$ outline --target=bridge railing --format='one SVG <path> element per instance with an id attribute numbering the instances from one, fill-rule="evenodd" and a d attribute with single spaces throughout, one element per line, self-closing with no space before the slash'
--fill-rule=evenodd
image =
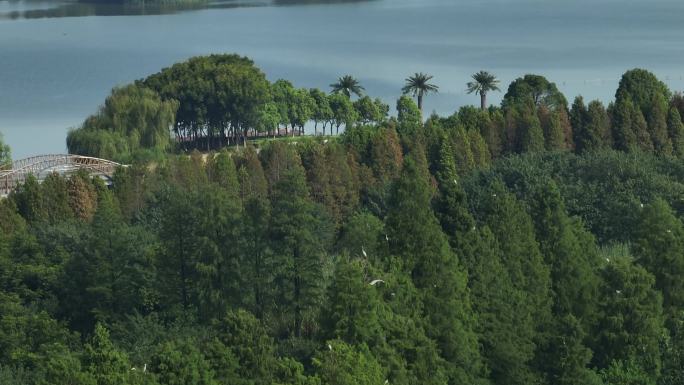
<path id="1" fill-rule="evenodd" d="M 56 172 L 62 174 L 69 174 L 82 169 L 86 170 L 91 174 L 104 176 L 108 178 L 112 177 L 115 169 L 124 165 L 115 162 L 103 159 L 91 157 L 67 154 L 53 154 L 32 157 L 13 162 L 11 170 L 0 170 L 0 196 L 5 196 L 24 182 L 29 175 L 33 175 L 41 182 L 49 173 Z"/>

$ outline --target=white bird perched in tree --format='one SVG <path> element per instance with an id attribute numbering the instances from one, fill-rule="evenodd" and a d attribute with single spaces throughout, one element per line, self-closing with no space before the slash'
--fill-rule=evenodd
<path id="1" fill-rule="evenodd" d="M 387 242 L 389 242 L 389 238 L 387 234 L 385 234 L 385 238 Z"/>
<path id="2" fill-rule="evenodd" d="M 385 281 L 380 279 L 377 279 L 370 282 L 371 287 L 372 286 L 374 286 L 379 283 L 385 283 Z"/>
<path id="3" fill-rule="evenodd" d="M 618 294 L 621 294 L 621 290 L 616 290 L 617 295 Z"/>
<path id="4" fill-rule="evenodd" d="M 610 262 L 610 258 L 605 258 L 606 260 L 606 262 Z"/>
<path id="5" fill-rule="evenodd" d="M 331 344 L 328 344 L 328 347 L 331 352 L 333 349 Z"/>
<path id="6" fill-rule="evenodd" d="M 146 372 L 147 364 L 145 363 L 144 365 L 143 372 Z"/>
<path id="7" fill-rule="evenodd" d="M 367 258 L 367 254 L 364 247 L 362 245 L 362 252 L 363 256 Z"/>

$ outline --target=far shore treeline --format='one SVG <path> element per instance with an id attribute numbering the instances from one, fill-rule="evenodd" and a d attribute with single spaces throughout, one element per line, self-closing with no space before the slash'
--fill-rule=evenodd
<path id="1" fill-rule="evenodd" d="M 614 102 L 607 106 L 577 97 L 570 105 L 554 84 L 536 75 L 525 75 L 509 85 L 500 106 L 488 106 L 486 95 L 499 89 L 495 75 L 480 70 L 466 86 L 478 107 L 466 106 L 449 117 L 423 116 L 417 103 L 439 89 L 429 74 L 409 75 L 394 117 L 388 117 L 388 106 L 363 95 L 363 85 L 351 76 L 342 76 L 330 86 L 334 93 L 300 89 L 283 80 L 270 84 L 250 60 L 228 54 L 191 59 L 112 92 L 99 112 L 69 134 L 69 151 L 131 162 L 115 171 L 110 188 L 86 172 L 31 177 L 0 203 L 0 385 L 684 385 L 684 142 L 682 121 L 684 99 L 644 69 L 624 73 Z M 310 120 L 323 136 L 277 137 L 297 135 Z M 0 142 L 0 165 L 9 163 L 9 148 Z"/>
<path id="2" fill-rule="evenodd" d="M 399 130 L 397 119 L 389 117 L 390 106 L 363 94 L 364 88 L 351 76 L 342 76 L 329 93 L 319 89 L 301 89 L 286 80 L 269 81 L 250 59 L 234 55 L 212 55 L 192 58 L 127 86 L 114 89 L 98 113 L 88 118 L 81 127 L 69 133 L 67 141 L 69 152 L 126 161 L 142 154 L 164 153 L 169 150 L 215 150 L 229 145 L 244 144 L 247 138 L 303 134 L 306 124 L 312 124 L 315 134 L 338 134 L 342 127 L 389 126 Z M 459 148 L 470 148 L 478 165 L 506 154 L 545 150 L 571 150 L 580 152 L 606 148 L 628 151 L 639 150 L 662 155 L 684 156 L 684 135 L 680 116 L 684 111 L 684 98 L 679 94 L 672 94 L 662 82 L 646 70 L 636 69 L 624 73 L 614 102 L 605 107 L 600 101 L 586 102 L 578 96 L 571 105 L 553 83 L 539 75 L 526 75 L 511 83 L 499 107 L 486 105 L 486 93 L 498 90 L 497 81 L 492 75 L 482 71 L 474 75 L 467 89 L 481 95 L 481 111 L 467 105 L 450 117 L 429 116 L 427 125 L 442 125 L 453 131 Z M 421 121 L 422 101 L 427 92 L 437 92 L 437 86 L 427 82 L 433 78 L 423 73 L 408 78 L 404 93 L 417 95 L 418 107 L 406 97 L 400 98 L 396 105 L 398 119 Z"/>

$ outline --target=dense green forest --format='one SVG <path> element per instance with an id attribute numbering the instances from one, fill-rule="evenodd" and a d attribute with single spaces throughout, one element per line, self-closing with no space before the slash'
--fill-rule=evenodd
<path id="1" fill-rule="evenodd" d="M 297 89 L 284 80 L 270 84 L 250 60 L 233 55 L 191 59 L 112 93 L 101 110 L 68 136 L 70 151 L 133 160 L 131 166 L 118 169 L 111 188 L 81 172 L 68 177 L 52 174 L 41 184 L 33 177 L 0 203 L 0 384 L 211 384 L 303 384 L 660 385 L 684 384 L 684 185 L 683 100 L 644 69 L 625 73 L 613 103 L 608 106 L 576 98 L 571 106 L 554 84 L 539 76 L 527 75 L 511 83 L 500 107 L 486 107 L 486 92 L 496 90 L 495 78 L 478 73 L 468 87 L 481 96 L 481 108 L 463 107 L 451 117 L 432 116 L 424 122 L 419 108 L 408 95 L 399 99 L 395 118 L 379 100 L 351 96 L 364 90 L 353 78 L 342 77 L 334 86 L 338 93 Z M 340 136 L 313 136 L 261 141 L 258 148 L 244 142 L 250 131 L 272 134 L 280 129 L 298 132 L 312 118 L 325 129 L 346 128 Z M 406 92 L 423 97 L 431 90 L 428 75 L 418 74 L 408 79 Z M 348 115 L 316 115 L 326 102 Z M 196 150 L 238 144 L 212 153 Z"/>

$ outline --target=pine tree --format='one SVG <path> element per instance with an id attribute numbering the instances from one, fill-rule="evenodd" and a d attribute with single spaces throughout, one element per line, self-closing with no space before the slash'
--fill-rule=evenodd
<path id="1" fill-rule="evenodd" d="M 100 324 L 98 324 L 90 341 L 85 347 L 84 364 L 90 374 L 94 377 L 98 385 L 116 385 L 129 383 L 131 376 L 130 364 L 127 355 L 115 348 L 110 340 L 108 330 Z"/>
<path id="2" fill-rule="evenodd" d="M 285 173 L 274 187 L 270 237 L 276 260 L 276 285 L 278 292 L 278 304 L 282 307 L 283 319 L 287 324 L 286 330 L 296 337 L 301 337 L 304 332 L 304 323 L 315 319 L 317 309 L 323 297 L 323 285 L 321 279 L 325 246 L 327 235 L 322 230 L 326 225 L 317 214 L 317 207 L 310 200 L 302 167 L 292 169 Z"/>
<path id="3" fill-rule="evenodd" d="M 565 315 L 554 320 L 553 330 L 544 359 L 547 363 L 545 369 L 548 383 L 562 385 L 574 385 L 578 384 L 595 385 L 603 384 L 599 375 L 588 367 L 592 354 L 591 350 L 584 345 L 585 333 L 580 321 L 571 315 Z"/>
<path id="4" fill-rule="evenodd" d="M 398 136 L 395 130 L 391 128 L 379 130 L 373 139 L 371 150 L 371 167 L 377 180 L 382 184 L 389 182 L 398 176 L 403 162 L 403 156 L 401 147 Z"/>
<path id="5" fill-rule="evenodd" d="M 613 140 L 610 128 L 610 119 L 605 109 L 600 101 L 596 100 L 589 102 L 586 128 L 587 140 L 584 145 L 587 150 L 593 150 L 611 148 Z"/>
<path id="6" fill-rule="evenodd" d="M 383 277 L 376 275 L 368 262 L 361 259 L 352 259 L 343 255 L 336 263 L 334 275 L 332 282 L 328 290 L 328 297 L 324 319 L 325 323 L 326 335 L 332 338 L 338 338 L 351 345 L 365 344 L 371 346 L 375 346 L 382 343 L 382 333 L 378 314 L 380 306 L 379 297 L 379 288 L 374 286 L 386 284 L 386 281 L 378 281 L 372 285 L 370 283 Z"/>
<path id="7" fill-rule="evenodd" d="M 571 314 L 584 322 L 583 326 L 587 328 L 591 326 L 591 321 L 594 316 L 597 299 L 599 280 L 595 267 L 599 263 L 597 247 L 592 235 L 582 227 L 581 223 L 568 217 L 564 204 L 557 186 L 553 181 L 549 181 L 538 188 L 531 200 L 531 216 L 534 220 L 535 229 L 541 252 L 550 268 L 551 274 L 552 290 L 554 297 L 554 313 L 558 316 L 563 316 Z"/>
<path id="8" fill-rule="evenodd" d="M 77 174 L 68 179 L 68 187 L 69 205 L 75 217 L 84 221 L 90 221 L 94 216 L 97 206 L 97 193 L 93 185 L 90 181 L 87 175 Z"/>
<path id="9" fill-rule="evenodd" d="M 210 156 L 206 167 L 208 175 L 210 181 L 215 183 L 227 191 L 230 197 L 238 197 L 240 187 L 238 182 L 236 166 L 230 153 L 224 149 L 214 156 Z"/>
<path id="10" fill-rule="evenodd" d="M 632 240 L 632 249 L 638 263 L 655 276 L 655 285 L 663 295 L 663 307 L 667 313 L 674 312 L 684 307 L 684 226 L 674 214 L 668 204 L 663 199 L 656 199 L 653 203 L 643 208 Z"/>
<path id="11" fill-rule="evenodd" d="M 526 213 L 521 204 L 505 187 L 500 181 L 494 181 L 486 191 L 481 203 L 484 222 L 488 225 L 497 239 L 501 255 L 501 262 L 511 282 L 510 301 L 515 310 L 516 327 L 518 331 L 518 339 L 516 343 L 519 349 L 498 372 L 494 372 L 493 376 L 498 380 L 516 384 L 523 384 L 533 380 L 538 375 L 528 366 L 535 353 L 534 346 L 544 342 L 543 337 L 539 332 L 549 325 L 552 301 L 549 269 L 544 262 L 534 235 L 534 229 L 530 216 Z"/>
<path id="12" fill-rule="evenodd" d="M 544 138 L 545 148 L 547 151 L 561 150 L 566 148 L 565 133 L 563 129 L 560 114 L 556 111 L 552 111 L 545 106 L 541 106 L 537 109 L 537 113 L 542 129 Z"/>
<path id="13" fill-rule="evenodd" d="M 651 100 L 651 108 L 648 114 L 648 119 L 647 124 L 656 155 L 667 156 L 672 155 L 672 142 L 668 134 L 667 119 L 668 110 L 667 109 L 667 101 L 660 95 Z"/>
<path id="14" fill-rule="evenodd" d="M 616 103 L 612 112 L 613 130 L 613 137 L 616 148 L 623 151 L 632 151 L 636 149 L 638 144 L 637 139 L 637 135 L 634 129 L 635 124 L 634 120 L 634 116 L 637 111 L 630 100 L 624 100 Z"/>
<path id="15" fill-rule="evenodd" d="M 393 253 L 402 257 L 405 271 L 409 273 L 416 287 L 421 293 L 427 335 L 435 339 L 445 360 L 453 365 L 450 373 L 451 381 L 458 383 L 476 381 L 482 374 L 482 363 L 479 356 L 476 336 L 473 332 L 474 322 L 470 301 L 466 287 L 467 276 L 460 265 L 437 221 L 430 207 L 432 193 L 427 178 L 427 170 L 422 170 L 418 167 L 422 162 L 414 160 L 415 154 L 406 158 L 401 176 L 393 188 L 391 203 L 386 223 L 391 241 L 390 246 Z"/>
<path id="16" fill-rule="evenodd" d="M 518 107 L 520 109 L 519 118 L 516 122 L 517 140 L 517 149 L 519 153 L 532 152 L 539 152 L 544 150 L 544 136 L 540 121 L 535 112 L 533 106 L 529 105 L 522 105 Z"/>
<path id="17" fill-rule="evenodd" d="M 237 163 L 238 171 L 238 177 L 240 189 L 240 196 L 244 203 L 251 197 L 262 199 L 268 197 L 268 185 L 262 165 L 254 148 L 249 145 L 243 152 Z"/>
<path id="18" fill-rule="evenodd" d="M 632 109 L 632 131 L 635 133 L 637 148 L 646 153 L 651 153 L 655 150 L 653 141 L 649 131 L 648 125 L 642 112 L 637 108 Z"/>
<path id="19" fill-rule="evenodd" d="M 668 129 L 668 134 L 672 143 L 673 149 L 673 155 L 680 158 L 684 155 L 684 124 L 682 124 L 681 117 L 676 107 L 670 107 L 667 123 Z"/>
<path id="20" fill-rule="evenodd" d="M 577 96 L 574 100 L 570 112 L 570 121 L 573 130 L 575 147 L 578 151 L 584 151 L 585 147 L 584 143 L 586 142 L 586 128 L 588 117 L 588 112 L 582 96 Z"/>
<path id="21" fill-rule="evenodd" d="M 472 150 L 473 146 L 471 145 L 469 136 L 464 127 L 460 124 L 451 130 L 451 138 L 455 156 L 457 169 L 459 173 L 466 174 L 475 168 L 475 161 Z"/>
<path id="22" fill-rule="evenodd" d="M 600 289 L 599 311 L 600 319 L 593 337 L 594 341 L 592 348 L 595 354 L 593 363 L 601 368 L 607 368 L 613 361 L 635 362 L 653 381 L 659 376 L 661 366 L 660 343 L 664 334 L 661 295 L 655 288 L 655 278 L 644 269 L 634 264 L 625 257 L 612 258 L 601 272 L 602 282 Z"/>

